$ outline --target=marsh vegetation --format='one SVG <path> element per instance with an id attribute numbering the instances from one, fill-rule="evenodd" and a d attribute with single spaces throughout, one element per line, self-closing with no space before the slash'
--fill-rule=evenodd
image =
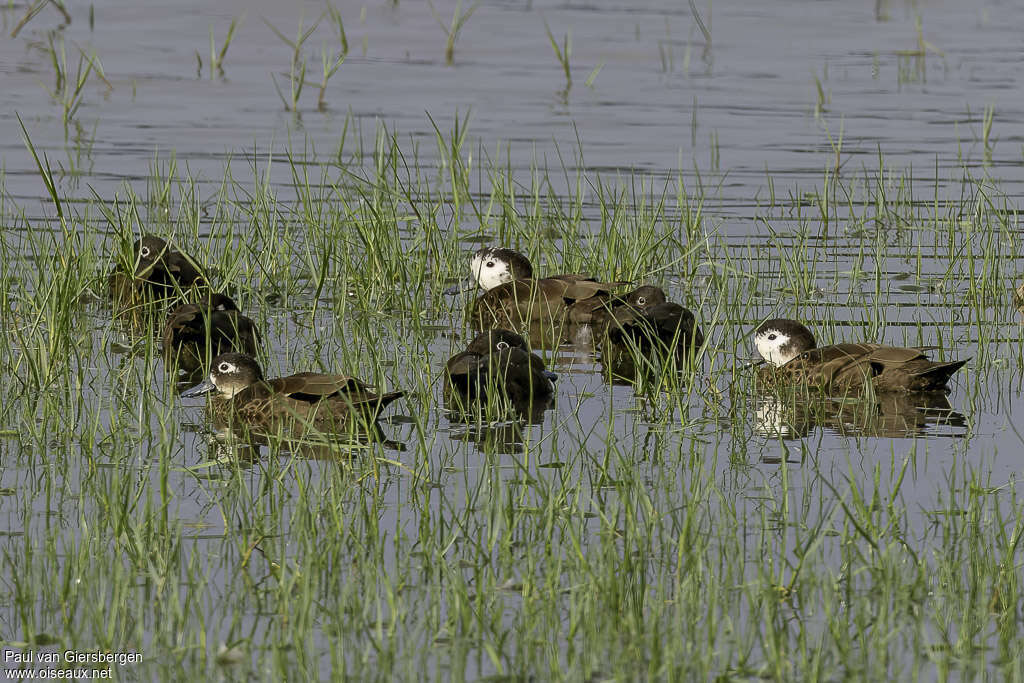
<path id="1" fill-rule="evenodd" d="M 8 649 L 139 651 L 144 662 L 116 672 L 122 679 L 269 678 L 572 680 L 1022 678 L 1022 505 L 1015 488 L 1023 439 L 1015 426 L 1024 374 L 1021 316 L 1012 294 L 1020 281 L 1019 151 L 998 143 L 1001 107 L 964 120 L 977 135 L 931 143 L 928 170 L 849 135 L 860 120 L 839 120 L 845 100 L 830 69 L 802 73 L 804 149 L 816 152 L 810 172 L 773 164 L 779 148 L 762 141 L 755 161 L 735 161 L 746 139 L 738 129 L 712 127 L 696 100 L 679 133 L 695 155 L 675 164 L 652 150 L 652 166 L 590 141 L 601 136 L 581 126 L 547 148 L 526 120 L 504 137 L 487 117 L 433 106 L 377 121 L 330 87 L 373 63 L 348 52 L 348 39 L 374 47 L 375 15 L 400 23 L 408 3 L 388 3 L 369 17 L 342 8 L 324 19 L 269 17 L 273 27 L 300 26 L 296 41 L 251 18 L 235 23 L 197 87 L 248 99 L 234 80 L 262 84 L 260 111 L 290 133 L 251 145 L 256 129 L 231 137 L 235 122 L 213 125 L 226 139 L 214 153 L 201 125 L 175 145 L 133 156 L 84 124 L 107 85 L 92 80 L 100 63 L 83 56 L 77 85 L 14 131 L 0 179 L 0 507 L 3 513 L 0 637 Z M 446 296 L 481 244 L 515 246 L 543 273 L 586 272 L 606 281 L 651 282 L 694 312 L 703 334 L 696 363 L 655 365 L 630 384 L 610 382 L 599 352 L 583 343 L 534 350 L 559 376 L 553 406 L 534 421 L 487 410 L 454 415 L 445 408 L 444 363 L 474 337 L 465 312 L 472 296 Z M 210 423 L 203 400 L 180 398 L 155 334 L 116 317 L 105 294 L 110 269 L 143 231 L 171 238 L 262 330 L 265 373 L 342 372 L 406 394 L 384 411 L 377 440 L 271 434 L 257 442 L 226 437 Z M 756 391 L 751 331 L 772 316 L 801 319 L 825 342 L 872 340 L 934 348 L 936 359 L 972 358 L 955 376 L 946 404 L 910 405 L 864 390 L 837 398 Z M 557 63 L 540 17 L 529 15 L 537 49 L 521 58 L 549 74 L 543 97 L 553 121 L 623 78 L 614 55 L 592 60 L 588 25 L 551 18 L 551 26 L 573 26 L 572 64 L 584 73 L 607 58 L 595 87 L 568 90 L 568 37 Z M 459 50 L 449 70 L 443 41 L 423 48 L 429 74 L 474 76 L 480 35 L 496 35 L 489 2 L 455 7 Z M 247 64 L 247 36 L 256 29 L 273 49 L 266 62 L 281 70 L 282 41 L 293 48 L 278 100 L 270 75 Z M 325 79 L 315 99 L 298 90 L 312 27 L 324 31 Z M 730 15 L 715 9 L 715 47 L 702 68 L 728 69 Z M 402 56 L 396 59 L 350 89 L 371 100 Z M 926 52 L 921 70 L 944 69 L 911 18 L 903 35 Z M 881 52 L 893 89 L 915 87 L 899 79 L 905 54 Z M 658 51 L 690 48 L 651 40 L 644 69 L 662 79 Z M 100 52 L 115 97 L 126 97 L 128 79 Z M 706 28 L 692 37 L 710 53 L 710 15 L 701 7 Z M 435 18 L 425 9 L 418 25 L 438 36 Z M 181 47 L 182 74 L 195 67 L 192 51 Z M 162 97 L 143 78 L 138 99 Z M 368 108 L 405 101 L 392 92 Z M 42 43 L 29 49 L 45 65 Z"/>

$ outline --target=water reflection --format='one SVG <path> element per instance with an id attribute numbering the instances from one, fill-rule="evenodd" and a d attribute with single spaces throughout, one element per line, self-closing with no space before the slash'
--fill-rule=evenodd
<path id="1" fill-rule="evenodd" d="M 296 421 L 288 430 L 283 423 L 277 433 L 264 432 L 243 421 L 221 405 L 219 401 L 211 401 L 206 410 L 209 428 L 210 458 L 222 462 L 231 462 L 241 465 L 251 465 L 269 453 L 283 454 L 313 460 L 334 460 L 351 458 L 377 445 L 389 450 L 406 451 L 406 445 L 388 438 L 378 420 L 364 425 L 349 421 L 344 432 L 327 434 Z"/>
<path id="2" fill-rule="evenodd" d="M 452 419 L 452 428 L 449 432 L 453 440 L 474 443 L 480 452 L 513 455 L 523 453 L 525 444 L 524 425 L 529 423 L 519 420 L 513 420 L 489 423 L 482 420 L 473 421 L 468 420 L 461 424 L 457 419 Z M 449 413 L 450 418 L 458 418 L 457 414 Z"/>
<path id="3" fill-rule="evenodd" d="M 756 399 L 755 428 L 761 434 L 786 439 L 798 439 L 809 435 L 816 426 L 843 436 L 902 437 L 926 435 L 933 437 L 966 437 L 967 427 L 965 416 L 954 410 L 944 392 L 922 392 L 918 393 L 890 393 L 873 396 L 857 396 L 835 397 L 791 393 L 787 395 L 762 395 Z"/>

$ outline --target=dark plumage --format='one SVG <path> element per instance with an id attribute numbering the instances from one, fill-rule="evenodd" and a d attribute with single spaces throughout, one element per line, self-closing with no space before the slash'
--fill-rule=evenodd
<path id="1" fill-rule="evenodd" d="M 660 287 L 644 285 L 625 294 L 612 296 L 605 298 L 593 298 L 574 307 L 572 323 L 589 324 L 599 333 L 603 333 L 618 321 L 624 321 L 652 306 L 666 302 L 666 295 Z"/>
<path id="2" fill-rule="evenodd" d="M 161 238 L 151 235 L 145 235 L 133 245 L 131 263 L 117 265 L 108 278 L 109 291 L 114 300 L 123 304 L 143 303 L 178 296 L 187 289 L 205 287 L 207 280 L 190 257 L 176 250 Z"/>
<path id="3" fill-rule="evenodd" d="M 649 354 L 660 349 L 664 350 L 673 349 L 683 355 L 694 353 L 704 344 L 704 337 L 692 312 L 681 305 L 667 301 L 664 291 L 657 287 L 644 286 L 627 295 L 623 303 L 610 309 L 607 323 L 609 340 L 615 344 L 635 346 L 641 353 Z"/>
<path id="4" fill-rule="evenodd" d="M 200 302 L 180 305 L 170 313 L 164 326 L 162 336 L 165 363 L 170 366 L 176 358 L 178 368 L 190 372 L 203 368 L 209 359 L 233 351 L 255 356 L 262 341 L 254 322 L 239 311 L 234 301 L 225 295 L 217 293 L 209 295 Z"/>
<path id="5" fill-rule="evenodd" d="M 578 305 L 589 306 L 593 299 L 606 299 L 614 289 L 624 283 L 598 281 L 585 275 L 567 274 L 538 279 L 534 278 L 532 265 L 524 255 L 511 249 L 495 248 L 483 248 L 476 252 L 471 261 L 472 276 L 484 292 L 473 304 L 471 317 L 481 329 L 510 327 L 518 329 L 528 326 L 532 322 L 540 322 L 556 326 L 573 321 L 573 308 Z"/>
<path id="6" fill-rule="evenodd" d="M 557 376 L 546 370 L 543 360 L 536 355 L 529 352 L 522 337 L 510 331 L 497 329 L 486 331 L 477 336 L 468 346 L 466 350 L 452 357 L 445 365 L 449 390 L 454 391 L 466 399 L 485 401 L 491 392 L 506 396 L 515 404 L 546 401 L 551 398 L 554 392 L 553 380 Z"/>
<path id="7" fill-rule="evenodd" d="M 244 423 L 267 430 L 296 422 L 311 425 L 322 431 L 332 431 L 342 427 L 355 416 L 369 422 L 375 420 L 384 407 L 404 395 L 402 391 L 380 394 L 374 393 L 369 386 L 357 379 L 348 376 L 305 372 L 275 379 L 266 380 L 258 363 L 250 356 L 238 353 L 226 353 L 213 359 L 209 378 L 204 382 L 184 392 L 180 396 L 187 398 L 215 391 L 224 408 Z"/>
<path id="8" fill-rule="evenodd" d="M 798 322 L 785 319 L 774 319 L 761 324 L 755 332 L 755 343 L 759 352 L 771 366 L 761 369 L 760 376 L 764 381 L 809 385 L 827 392 L 847 392 L 861 389 L 868 380 L 877 392 L 920 392 L 945 390 L 950 379 L 969 359 L 946 362 L 931 361 L 926 354 L 933 347 L 897 347 L 871 343 L 843 343 L 818 348 L 811 331 Z"/>

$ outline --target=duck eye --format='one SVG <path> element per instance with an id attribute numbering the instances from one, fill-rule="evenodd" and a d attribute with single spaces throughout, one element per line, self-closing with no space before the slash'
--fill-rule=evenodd
<path id="1" fill-rule="evenodd" d="M 645 305 L 647 300 L 646 301 L 646 297 L 640 296 L 642 297 L 638 297 L 637 302 L 640 305 Z"/>
<path id="2" fill-rule="evenodd" d="M 493 261 L 489 261 L 484 265 L 488 268 L 491 268 L 495 266 L 495 262 Z"/>
<path id="3" fill-rule="evenodd" d="M 230 371 L 231 367 L 230 363 L 223 362 L 218 366 L 218 370 L 223 373 L 226 373 Z"/>
<path id="4" fill-rule="evenodd" d="M 777 335 L 775 334 L 769 334 L 768 336 L 768 340 L 773 341 L 777 339 Z"/>
<path id="5" fill-rule="evenodd" d="M 510 348 L 509 344 L 504 341 L 500 341 L 495 344 L 496 348 L 500 351 Z"/>
<path id="6" fill-rule="evenodd" d="M 151 252 L 149 248 L 150 247 L 143 246 L 140 250 L 140 256 L 143 258 L 147 258 L 150 256 Z"/>

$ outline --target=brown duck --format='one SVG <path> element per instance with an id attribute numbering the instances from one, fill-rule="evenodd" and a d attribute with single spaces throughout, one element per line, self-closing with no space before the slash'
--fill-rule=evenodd
<path id="1" fill-rule="evenodd" d="M 760 376 L 764 381 L 807 385 L 832 393 L 860 390 L 868 380 L 877 392 L 921 392 L 946 390 L 950 377 L 970 359 L 946 362 L 931 361 L 925 353 L 934 347 L 899 347 L 870 343 L 843 343 L 818 348 L 810 330 L 796 321 L 785 319 L 773 319 L 763 323 L 755 330 L 755 344 L 761 356 L 770 366 L 761 370 Z"/>
<path id="2" fill-rule="evenodd" d="M 449 388 L 472 400 L 485 400 L 489 391 L 495 391 L 508 396 L 514 403 L 550 398 L 554 392 L 553 382 L 558 376 L 546 370 L 543 360 L 528 350 L 524 339 L 515 332 L 498 329 L 482 332 L 468 345 L 466 350 L 450 358 L 445 366 Z"/>
<path id="3" fill-rule="evenodd" d="M 681 305 L 668 301 L 664 291 L 660 288 L 648 285 L 638 288 L 624 297 L 621 303 L 608 309 L 606 315 L 609 340 L 614 344 L 635 346 L 641 353 L 649 354 L 660 349 L 672 349 L 681 354 L 693 354 L 704 344 L 704 337 L 693 313 Z"/>
<path id="4" fill-rule="evenodd" d="M 133 244 L 131 263 L 118 265 L 108 276 L 109 291 L 113 299 L 124 304 L 164 299 L 175 296 L 190 288 L 206 286 L 206 279 L 190 257 L 174 249 L 164 239 L 151 235 L 145 235 Z"/>
<path id="5" fill-rule="evenodd" d="M 165 364 L 170 368 L 177 359 L 177 367 L 187 372 L 205 368 L 210 358 L 229 352 L 238 352 L 253 356 L 257 354 L 261 336 L 253 321 L 241 313 L 233 300 L 224 294 L 213 293 L 197 303 L 183 304 L 175 308 L 169 315 L 163 328 L 162 339 Z"/>
<path id="6" fill-rule="evenodd" d="M 519 329 L 536 322 L 555 326 L 574 321 L 574 307 L 591 305 L 608 297 L 614 289 L 624 283 L 598 281 L 588 276 L 569 273 L 535 280 L 532 266 L 526 256 L 512 249 L 498 248 L 482 248 L 475 253 L 471 261 L 472 277 L 484 292 L 473 304 L 471 317 L 481 329 L 509 327 Z"/>
<path id="7" fill-rule="evenodd" d="M 362 381 L 348 376 L 305 372 L 275 379 L 266 380 L 258 363 L 250 356 L 238 353 L 226 353 L 213 359 L 209 378 L 204 382 L 183 392 L 180 396 L 187 398 L 217 391 L 217 399 L 224 401 L 219 407 L 230 412 L 242 422 L 255 427 L 269 430 L 298 423 L 314 426 L 321 431 L 336 431 L 345 426 L 354 418 L 361 418 L 368 422 L 374 421 L 384 407 L 405 394 L 401 391 L 378 394 Z"/>

